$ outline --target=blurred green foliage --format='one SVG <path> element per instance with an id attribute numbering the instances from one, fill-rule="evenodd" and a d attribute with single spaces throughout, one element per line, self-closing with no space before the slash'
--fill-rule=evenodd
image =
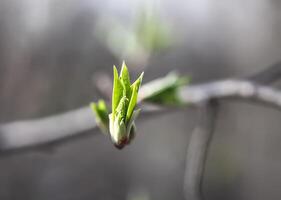
<path id="1" fill-rule="evenodd" d="M 129 24 L 127 24 L 123 21 L 117 17 L 107 17 L 100 20 L 97 28 L 98 32 L 97 35 L 115 56 L 116 56 L 121 60 L 125 59 L 132 62 L 142 60 L 147 60 L 151 54 L 164 50 L 171 46 L 172 42 L 171 34 L 171 30 L 167 22 L 162 19 L 157 11 L 149 4 L 141 9 L 136 10 L 135 17 L 132 17 L 133 21 Z"/>
<path id="2" fill-rule="evenodd" d="M 157 79 L 142 87 L 140 93 L 141 96 L 143 101 L 154 103 L 162 105 L 171 105 L 176 106 L 183 105 L 186 103 L 180 98 L 179 94 L 179 90 L 190 82 L 190 77 L 186 76 L 179 76 L 177 73 L 173 72 L 169 73 L 166 77 Z"/>

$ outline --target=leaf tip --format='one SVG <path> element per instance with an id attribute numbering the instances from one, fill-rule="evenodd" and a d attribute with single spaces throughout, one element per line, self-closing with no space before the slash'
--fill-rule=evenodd
<path id="1" fill-rule="evenodd" d="M 141 84 L 144 74 L 144 73 L 143 71 L 139 77 L 140 81 Z"/>
<path id="2" fill-rule="evenodd" d="M 125 67 L 127 68 L 125 61 L 123 59 L 122 64 L 122 68 Z"/>

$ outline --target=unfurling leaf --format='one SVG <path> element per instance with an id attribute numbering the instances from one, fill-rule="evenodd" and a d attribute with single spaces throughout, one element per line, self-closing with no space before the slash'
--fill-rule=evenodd
<path id="1" fill-rule="evenodd" d="M 185 102 L 180 98 L 179 93 L 179 89 L 186 85 L 190 82 L 190 77 L 186 76 L 180 77 L 177 73 L 171 72 L 173 73 L 169 73 L 166 77 L 157 79 L 143 86 L 140 91 L 140 97 L 142 101 L 154 103 L 162 105 L 170 105 L 177 106 L 185 104 Z"/>
<path id="2" fill-rule="evenodd" d="M 131 118 L 135 107 L 137 103 L 138 94 L 139 88 L 141 84 L 143 76 L 143 72 L 140 76 L 131 86 L 132 93 L 130 101 L 128 107 L 127 111 L 126 122 L 128 122 Z"/>
<path id="3" fill-rule="evenodd" d="M 140 111 L 140 110 L 135 111 L 136 106 L 138 97 L 138 93 L 143 77 L 143 72 L 140 76 L 132 85 L 130 81 L 130 76 L 125 62 L 123 62 L 120 74 L 120 77 L 116 68 L 117 67 L 113 66 L 113 75 L 114 79 L 113 83 L 112 100 L 112 113 L 108 114 L 104 101 L 99 101 L 99 104 L 91 103 L 91 107 L 96 116 L 97 123 L 101 127 L 103 131 L 106 131 L 110 133 L 111 139 L 115 146 L 120 149 L 131 142 L 135 135 L 136 128 L 134 119 L 135 120 Z"/>
<path id="4" fill-rule="evenodd" d="M 123 62 L 120 75 L 120 78 L 123 83 L 124 87 L 125 87 L 126 95 L 126 96 L 129 100 L 131 96 L 131 91 L 130 86 L 131 86 L 129 73 L 126 65 L 125 62 Z"/>
<path id="5" fill-rule="evenodd" d="M 109 113 L 106 105 L 104 101 L 103 100 L 99 100 L 98 103 L 91 103 L 90 106 L 96 117 L 96 121 L 98 125 L 101 129 L 104 134 L 108 133 L 109 119 L 108 115 Z"/>

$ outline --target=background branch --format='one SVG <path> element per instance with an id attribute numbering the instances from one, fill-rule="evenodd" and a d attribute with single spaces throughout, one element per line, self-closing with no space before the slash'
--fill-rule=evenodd
<path id="1" fill-rule="evenodd" d="M 257 101 L 257 102 L 266 104 L 270 106 L 273 106 L 279 109 L 281 108 L 281 92 L 277 90 L 267 86 L 262 86 L 255 83 L 249 81 L 243 80 L 227 79 L 229 80 L 225 80 L 214 82 L 186 87 L 180 91 L 180 95 L 183 100 L 191 104 L 198 105 L 202 102 L 205 102 L 212 99 L 236 98 L 240 99 L 244 99 L 252 101 Z"/>
<path id="2" fill-rule="evenodd" d="M 281 62 L 276 62 L 278 63 L 275 63 L 269 67 L 254 75 L 247 78 L 250 81 L 256 82 L 260 84 L 269 84 L 274 82 L 280 79 L 281 75 Z"/>
<path id="3" fill-rule="evenodd" d="M 210 99 L 218 99 L 224 97 L 229 97 L 230 92 L 232 97 L 238 97 L 247 98 L 264 101 L 265 100 L 267 104 L 274 105 L 280 108 L 281 99 L 279 95 L 271 88 L 263 86 L 259 87 L 253 82 L 257 82 L 261 84 L 269 84 L 277 80 L 281 77 L 281 63 L 276 63 L 267 69 L 248 78 L 249 81 L 228 80 L 223 84 L 214 83 L 201 85 L 201 90 L 197 90 L 196 86 L 187 90 L 182 91 L 183 98 L 193 99 L 194 103 L 201 100 L 202 104 L 199 108 L 199 118 L 196 127 L 192 133 L 187 151 L 184 179 L 184 194 L 186 199 L 197 200 L 203 200 L 204 197 L 202 189 L 203 185 L 205 163 L 207 159 L 209 147 L 213 136 L 216 118 L 218 111 L 218 102 Z"/>
<path id="4" fill-rule="evenodd" d="M 199 200 L 203 199 L 202 185 L 203 181 L 204 168 L 206 160 L 208 148 L 213 134 L 217 112 L 217 106 L 215 102 L 207 102 L 203 104 L 199 108 L 199 112 L 197 125 L 194 129 L 191 135 L 190 142 L 187 149 L 186 164 L 185 172 L 184 177 L 184 194 L 186 199 Z"/>

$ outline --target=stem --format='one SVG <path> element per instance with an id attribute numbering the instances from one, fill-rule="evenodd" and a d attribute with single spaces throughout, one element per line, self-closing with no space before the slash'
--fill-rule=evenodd
<path id="1" fill-rule="evenodd" d="M 209 102 L 202 104 L 199 108 L 198 124 L 197 125 L 192 132 L 189 145 L 187 149 L 186 163 L 184 179 L 184 193 L 186 199 L 195 200 L 202 200 L 203 198 L 202 186 L 203 180 L 204 168 L 210 143 L 213 135 L 215 123 L 217 112 L 217 105 L 213 102 Z"/>

